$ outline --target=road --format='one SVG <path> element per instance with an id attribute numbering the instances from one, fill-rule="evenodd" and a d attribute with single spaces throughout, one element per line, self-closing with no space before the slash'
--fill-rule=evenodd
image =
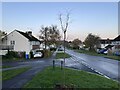
<path id="1" fill-rule="evenodd" d="M 106 58 L 99 56 L 93 56 L 79 53 L 75 52 L 72 50 L 70 50 L 66 49 L 66 53 L 70 54 L 71 55 L 73 60 L 75 61 L 73 62 L 69 62 L 71 61 L 66 60 L 65 65 L 67 66 L 71 65 L 69 66 L 77 66 L 75 67 L 80 66 L 79 64 L 81 63 L 86 66 L 90 68 L 96 72 L 98 72 L 98 73 L 103 75 L 107 77 L 115 80 L 120 81 L 120 63 L 119 61 Z"/>

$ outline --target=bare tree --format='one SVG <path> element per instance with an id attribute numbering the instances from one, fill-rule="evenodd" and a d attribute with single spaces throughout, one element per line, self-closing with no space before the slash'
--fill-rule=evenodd
<path id="1" fill-rule="evenodd" d="M 60 34 L 59 30 L 56 25 L 51 25 L 49 28 L 49 45 L 53 44 L 57 45 L 60 40 L 61 37 Z"/>
<path id="2" fill-rule="evenodd" d="M 66 16 L 65 21 L 64 19 L 63 21 L 62 14 L 59 15 L 59 19 L 62 31 L 64 32 L 64 54 L 65 52 L 65 42 L 66 36 L 66 32 L 68 28 L 70 17 L 70 13 L 67 13 Z M 65 53 L 64 55 L 64 67 L 65 65 Z"/>
<path id="3" fill-rule="evenodd" d="M 45 51 L 46 49 L 47 44 L 48 46 L 53 44 L 57 45 L 57 43 L 60 39 L 61 38 L 59 30 L 56 25 L 50 25 L 52 26 L 47 27 L 49 26 L 43 27 L 45 26 L 41 26 L 39 38 L 43 40 L 45 44 Z"/>
<path id="4" fill-rule="evenodd" d="M 48 40 L 48 37 L 49 27 L 45 26 L 47 27 L 41 26 L 40 33 L 41 35 L 38 37 L 41 39 L 43 39 L 45 46 L 45 51 L 46 49 L 47 44 Z"/>

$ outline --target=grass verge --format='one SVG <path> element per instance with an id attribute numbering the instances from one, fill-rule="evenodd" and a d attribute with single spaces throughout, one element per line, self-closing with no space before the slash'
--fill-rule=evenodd
<path id="1" fill-rule="evenodd" d="M 28 70 L 29 69 L 31 68 L 29 67 L 25 67 L 27 68 L 22 68 L 11 70 L 2 71 L 2 80 L 5 81 L 10 79 Z"/>
<path id="2" fill-rule="evenodd" d="M 27 59 L 23 58 L 2 58 L 2 62 L 14 62 L 21 61 L 25 61 Z"/>
<path id="3" fill-rule="evenodd" d="M 64 58 L 65 55 L 65 58 L 70 58 L 71 56 L 70 55 L 66 53 L 64 55 L 64 52 L 59 52 L 61 53 L 56 53 L 56 59 L 59 59 Z"/>
<path id="4" fill-rule="evenodd" d="M 114 56 L 103 56 L 106 58 L 112 59 L 120 61 L 120 56 L 116 56 L 112 55 Z"/>
<path id="5" fill-rule="evenodd" d="M 11 68 L 13 66 L 2 66 L 2 68 Z"/>
<path id="6" fill-rule="evenodd" d="M 75 52 L 82 53 L 95 56 L 102 56 L 106 58 L 114 59 L 115 60 L 119 60 L 120 62 L 120 56 L 109 55 L 99 54 L 95 52 L 92 52 L 84 50 L 75 50 Z"/>
<path id="7" fill-rule="evenodd" d="M 54 71 L 52 67 L 48 67 L 48 68 L 44 70 L 45 71 L 39 73 L 30 81 L 25 85 L 24 84 L 24 88 L 54 88 L 55 86 L 55 84 L 64 85 L 68 88 L 68 87 L 77 88 L 118 88 L 118 82 L 114 81 L 110 79 L 105 78 L 101 76 L 85 72 L 86 71 L 81 71 L 69 69 L 64 69 L 65 71 L 65 78 L 63 75 L 63 70 L 62 70 L 58 67 L 54 68 L 56 69 Z"/>

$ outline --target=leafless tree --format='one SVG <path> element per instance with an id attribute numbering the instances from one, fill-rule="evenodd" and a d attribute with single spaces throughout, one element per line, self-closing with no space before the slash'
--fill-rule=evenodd
<path id="1" fill-rule="evenodd" d="M 64 54 L 65 52 L 65 42 L 66 36 L 66 32 L 68 28 L 70 19 L 70 15 L 69 11 L 66 15 L 66 18 L 63 19 L 63 15 L 61 14 L 59 14 L 59 19 L 62 31 L 64 32 Z M 65 65 L 65 53 L 64 55 L 64 67 Z"/>
<path id="2" fill-rule="evenodd" d="M 47 44 L 48 46 L 54 44 L 58 45 L 57 44 L 57 43 L 60 39 L 61 38 L 59 30 L 56 25 L 53 25 L 49 26 L 45 26 L 47 27 L 41 26 L 39 38 L 43 40 L 45 44 L 45 51 L 46 49 Z"/>

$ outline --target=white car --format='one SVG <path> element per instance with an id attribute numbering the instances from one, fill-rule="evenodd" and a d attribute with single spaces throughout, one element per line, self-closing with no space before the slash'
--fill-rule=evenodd
<path id="1" fill-rule="evenodd" d="M 37 52 L 34 54 L 34 58 L 42 57 L 43 55 L 43 53 L 41 52 Z"/>

